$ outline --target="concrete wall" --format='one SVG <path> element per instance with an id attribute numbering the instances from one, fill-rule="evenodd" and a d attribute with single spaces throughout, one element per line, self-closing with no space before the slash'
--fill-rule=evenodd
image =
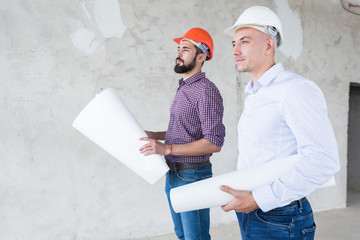
<path id="1" fill-rule="evenodd" d="M 141 1 L 109 0 L 46 1 L 42 0 L 1 0 L 0 21 L 0 208 L 0 239 L 121 239 L 155 235 L 173 231 L 164 191 L 164 178 L 151 186 L 70 126 L 79 112 L 98 92 L 108 87 L 115 87 L 145 129 L 166 130 L 170 104 L 177 86 L 178 75 L 172 71 L 177 46 L 171 39 L 181 35 L 191 27 L 202 26 L 211 33 L 215 42 L 215 57 L 203 67 L 207 75 L 219 88 L 224 98 L 227 133 L 225 145 L 222 152 L 213 156 L 214 175 L 218 175 L 235 169 L 237 152 L 236 147 L 237 139 L 236 126 L 243 104 L 243 88 L 249 79 L 249 75 L 237 73 L 231 54 L 231 39 L 222 33 L 225 28 L 232 25 L 242 11 L 252 5 L 265 5 L 275 10 L 284 22 L 285 43 L 277 53 L 277 60 L 282 62 L 287 69 L 297 72 L 315 81 L 322 88 L 328 103 L 329 115 L 334 127 L 338 143 L 342 169 L 336 176 L 337 186 L 316 191 L 309 197 L 316 210 L 345 207 L 346 199 L 347 127 L 349 82 L 359 82 L 360 56 L 360 17 L 344 10 L 338 0 L 301 1 L 291 0 L 234 1 L 198 0 L 145 0 Z M 215 207 L 212 211 L 212 225 L 225 224 L 236 220 L 233 213 L 225 213 Z"/>

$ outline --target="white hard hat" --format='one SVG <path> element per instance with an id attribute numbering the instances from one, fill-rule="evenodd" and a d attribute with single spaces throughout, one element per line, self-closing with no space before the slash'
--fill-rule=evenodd
<path id="1" fill-rule="evenodd" d="M 280 20 L 276 14 L 270 9 L 266 7 L 260 6 L 254 6 L 247 9 L 240 15 L 238 19 L 234 25 L 226 29 L 224 32 L 225 33 L 231 36 L 234 36 L 234 31 L 242 27 L 252 27 L 252 25 L 264 27 L 264 32 L 274 38 L 277 42 L 277 48 L 283 43 L 283 39 L 282 26 Z"/>

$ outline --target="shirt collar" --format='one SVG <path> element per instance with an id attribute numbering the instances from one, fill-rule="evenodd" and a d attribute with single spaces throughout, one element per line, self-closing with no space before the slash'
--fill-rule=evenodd
<path id="1" fill-rule="evenodd" d="M 199 73 L 194 75 L 188 78 L 184 81 L 182 77 L 179 81 L 179 86 L 186 85 L 190 85 L 195 82 L 201 79 L 205 78 L 205 72 L 201 72 Z"/>
<path id="2" fill-rule="evenodd" d="M 284 69 L 281 63 L 277 63 L 279 64 L 276 64 L 266 71 L 254 85 L 251 79 L 247 85 L 246 84 L 245 91 L 247 93 L 255 93 L 259 88 L 263 87 L 267 87 L 276 77 L 280 72 L 284 70 Z"/>

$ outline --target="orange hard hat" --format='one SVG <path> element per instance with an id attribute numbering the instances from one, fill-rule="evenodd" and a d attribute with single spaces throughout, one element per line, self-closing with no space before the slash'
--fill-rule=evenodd
<path id="1" fill-rule="evenodd" d="M 186 39 L 188 39 L 194 41 L 198 43 L 201 43 L 205 45 L 200 45 L 200 46 L 196 44 L 207 56 L 206 61 L 211 60 L 213 56 L 213 41 L 209 33 L 205 30 L 201 28 L 192 28 L 186 32 L 182 37 L 172 39 L 178 44 L 180 44 L 181 40 Z M 210 55 L 209 53 L 208 55 L 204 52 L 209 51 Z"/>

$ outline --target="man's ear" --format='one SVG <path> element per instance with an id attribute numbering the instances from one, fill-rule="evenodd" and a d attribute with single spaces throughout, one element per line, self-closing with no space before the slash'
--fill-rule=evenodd
<path id="1" fill-rule="evenodd" d="M 207 56 L 203 53 L 201 53 L 197 55 L 197 61 L 202 63 L 203 62 L 205 61 L 206 57 Z"/>
<path id="2" fill-rule="evenodd" d="M 275 50 L 276 41 L 273 38 L 269 37 L 266 41 L 266 50 L 265 54 L 267 55 L 272 54 Z"/>

